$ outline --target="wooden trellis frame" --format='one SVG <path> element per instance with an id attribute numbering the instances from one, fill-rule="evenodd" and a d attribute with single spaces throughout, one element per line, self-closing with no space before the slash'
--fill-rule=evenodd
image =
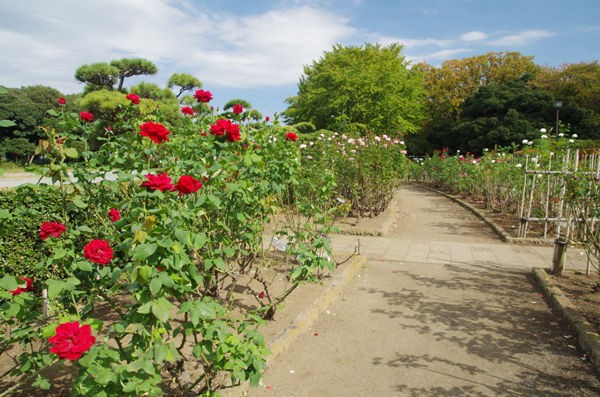
<path id="1" fill-rule="evenodd" d="M 582 241 L 582 236 L 577 235 L 577 224 L 585 220 L 576 218 L 571 204 L 565 200 L 567 177 L 575 174 L 583 177 L 595 176 L 595 178 L 589 178 L 590 183 L 600 183 L 600 150 L 596 149 L 584 151 L 567 149 L 559 160 L 551 153 L 548 159 L 542 164 L 538 156 L 526 156 L 520 212 L 519 237 L 526 238 L 531 221 L 543 225 L 543 239 L 553 238 L 565 238 L 569 241 Z M 600 228 L 600 218 L 588 218 L 586 224 L 592 234 Z M 590 257 L 588 253 L 588 273 L 590 264 Z"/>

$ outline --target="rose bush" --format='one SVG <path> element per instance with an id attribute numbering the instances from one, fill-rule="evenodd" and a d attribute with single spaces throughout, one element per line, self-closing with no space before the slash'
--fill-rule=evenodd
<path id="1" fill-rule="evenodd" d="M 175 124 L 157 110 L 143 114 L 124 104 L 109 125 L 101 120 L 93 124 L 76 114 L 59 112 L 61 131 L 47 130 L 47 145 L 44 150 L 51 161 L 44 173 L 57 183 L 59 210 L 56 217 L 65 230 L 50 229 L 37 237 L 45 254 L 32 274 L 5 275 L 0 281 L 0 315 L 6 331 L 2 352 L 17 352 L 19 364 L 9 373 L 21 381 L 12 386 L 16 391 L 23 383 L 46 389 L 52 386 L 42 370 L 68 359 L 78 371 L 72 385 L 73 395 L 107 395 L 214 394 L 223 384 L 215 381 L 220 374 L 228 374 L 231 384 L 248 380 L 257 385 L 263 370 L 266 347 L 262 335 L 255 329 L 263 318 L 271 318 L 284 298 L 300 283 L 317 279 L 322 269 L 334 270 L 327 234 L 333 221 L 331 201 L 333 183 L 325 176 L 319 185 L 306 187 L 297 179 L 303 177 L 298 143 L 286 139 L 284 130 L 274 124 L 240 126 L 220 117 L 204 107 L 192 115 L 182 114 Z M 273 288 L 270 273 L 273 265 L 265 248 L 272 239 L 264 240 L 265 224 L 272 220 L 276 235 L 285 240 L 283 264 L 288 272 L 283 290 Z M 236 284 L 242 281 L 256 299 L 255 308 L 234 310 Z M 100 142 L 96 151 L 78 151 L 68 144 L 92 136 Z M 205 92 L 196 95 L 201 103 L 210 97 Z M 102 128 L 105 136 L 98 139 L 96 128 Z M 70 159 L 80 160 L 66 166 Z"/>
<path id="2" fill-rule="evenodd" d="M 348 203 L 349 209 L 355 216 L 373 216 L 378 214 L 386 208 L 393 196 L 395 190 L 408 175 L 409 163 L 403 141 L 397 137 L 391 137 L 385 134 L 380 135 L 354 136 L 336 132 L 322 131 L 302 140 L 301 147 L 304 165 L 308 174 L 315 175 L 322 174 L 323 170 L 330 170 L 336 186 L 336 200 Z M 298 136 L 291 132 L 288 138 L 294 140 Z"/>

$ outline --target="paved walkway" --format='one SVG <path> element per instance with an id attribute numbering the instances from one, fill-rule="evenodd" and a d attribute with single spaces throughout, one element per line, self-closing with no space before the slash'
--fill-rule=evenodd
<path id="1" fill-rule="evenodd" d="M 600 396 L 600 384 L 588 364 L 582 361 L 567 330 L 551 312 L 530 281 L 531 267 L 550 267 L 553 247 L 516 246 L 503 243 L 479 220 L 469 212 L 446 198 L 414 186 L 407 186 L 402 189 L 393 229 L 384 237 L 364 237 L 336 235 L 333 241 L 336 252 L 352 252 L 360 239 L 360 253 L 368 258 L 367 266 L 344 287 L 343 292 L 291 346 L 272 361 L 265 375 L 263 386 L 250 390 L 249 396 L 581 396 Z M 577 252 L 569 252 L 567 266 L 583 266 Z"/>

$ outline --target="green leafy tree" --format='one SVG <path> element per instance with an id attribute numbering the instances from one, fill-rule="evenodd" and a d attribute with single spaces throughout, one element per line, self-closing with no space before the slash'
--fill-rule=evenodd
<path id="1" fill-rule="evenodd" d="M 3 155 L 8 159 L 17 163 L 24 163 L 34 155 L 36 147 L 36 145 L 32 143 L 26 138 L 10 138 L 0 141 L 0 157 Z"/>
<path id="2" fill-rule="evenodd" d="M 551 93 L 557 100 L 575 103 L 580 107 L 592 110 L 595 114 L 596 119 L 600 124 L 600 90 L 597 89 L 600 85 L 600 66 L 597 60 L 589 63 L 566 64 L 556 68 L 548 67 L 543 67 L 537 75 L 535 79 L 530 82 L 533 87 L 545 90 Z"/>
<path id="3" fill-rule="evenodd" d="M 120 91 L 122 90 L 125 78 L 140 75 L 152 75 L 157 73 L 158 69 L 152 62 L 141 58 L 123 58 L 123 59 L 111 61 L 111 66 L 118 68 L 118 85 L 117 90 Z"/>
<path id="4" fill-rule="evenodd" d="M 170 89 L 166 88 L 162 88 L 157 85 L 152 83 L 140 82 L 140 83 L 130 88 L 130 92 L 137 94 L 140 98 L 144 98 L 151 99 L 159 101 L 163 100 L 168 101 L 176 101 L 176 97 Z"/>
<path id="5" fill-rule="evenodd" d="M 117 91 L 122 91 L 125 78 L 140 75 L 148 75 L 157 73 L 157 68 L 152 62 L 139 58 L 125 58 L 118 60 L 114 60 L 109 64 L 103 62 L 80 66 L 75 73 L 75 78 L 81 82 L 88 83 L 84 91 L 89 92 L 103 89 L 110 90 L 114 90 L 114 85 L 118 82 Z"/>
<path id="6" fill-rule="evenodd" d="M 58 98 L 64 96 L 59 91 L 53 88 L 39 85 L 16 88 L 7 89 L 5 94 L 0 96 L 0 120 L 5 120 L 7 121 L 0 130 L 0 140 L 12 138 L 25 138 L 30 142 L 36 144 L 41 135 L 41 131 L 37 128 L 44 123 L 48 110 L 58 108 Z"/>
<path id="7" fill-rule="evenodd" d="M 391 134 L 416 132 L 424 113 L 424 95 L 421 72 L 410 66 L 401 52 L 402 48 L 398 43 L 383 48 L 380 44 L 367 44 L 363 46 L 343 46 L 338 44 L 334 46 L 332 51 L 326 53 L 319 60 L 304 68 L 304 73 L 299 82 L 297 95 L 286 100 L 290 107 L 283 113 L 288 124 L 296 124 L 300 122 L 310 122 L 318 129 L 367 132 L 373 131 Z"/>
<path id="8" fill-rule="evenodd" d="M 438 68 L 425 64 L 417 65 L 423 71 L 425 88 L 427 93 L 429 112 L 432 118 L 436 120 L 445 119 L 458 120 L 463 102 L 474 94 L 479 88 L 492 83 L 503 84 L 527 74 L 534 74 L 538 68 L 533 61 L 533 56 L 524 56 L 517 52 L 491 52 L 486 54 L 457 60 L 447 60 Z"/>
<path id="9" fill-rule="evenodd" d="M 84 90 L 85 92 L 89 92 L 103 89 L 112 90 L 114 85 L 117 81 L 119 74 L 119 69 L 116 67 L 107 63 L 96 63 L 92 64 L 86 64 L 79 67 L 75 72 L 75 78 L 80 81 L 87 84 Z"/>
<path id="10" fill-rule="evenodd" d="M 183 73 L 175 73 L 169 78 L 168 83 L 168 88 L 172 89 L 177 87 L 179 91 L 176 95 L 178 99 L 184 92 L 192 90 L 195 88 L 201 88 L 202 84 L 200 80 L 193 76 L 189 74 Z"/>
<path id="11" fill-rule="evenodd" d="M 521 140 L 539 138 L 539 128 L 553 126 L 555 113 L 553 107 L 554 99 L 549 92 L 533 88 L 528 85 L 528 78 L 522 78 L 506 84 L 500 84 L 492 83 L 480 88 L 475 94 L 464 102 L 461 114 L 461 120 L 432 138 L 444 146 L 480 154 L 484 148 L 491 148 L 496 145 L 505 147 L 521 143 Z M 581 108 L 572 103 L 566 103 L 563 109 L 564 121 L 568 124 L 571 133 L 576 133 L 582 138 L 594 138 L 598 127 L 594 120 L 592 112 Z"/>

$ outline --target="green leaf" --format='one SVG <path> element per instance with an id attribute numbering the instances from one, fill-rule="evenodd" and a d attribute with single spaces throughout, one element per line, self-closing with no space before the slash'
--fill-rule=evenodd
<path id="1" fill-rule="evenodd" d="M 81 196 L 74 196 L 72 200 L 73 204 L 79 208 L 84 209 L 88 207 L 88 204 L 84 202 Z"/>
<path id="2" fill-rule="evenodd" d="M 155 278 L 154 277 L 150 283 L 150 291 L 153 296 L 156 296 L 162 287 L 162 280 L 158 277 Z"/>
<path id="3" fill-rule="evenodd" d="M 133 259 L 143 259 L 147 258 L 152 255 L 156 251 L 158 247 L 156 243 L 151 243 L 149 244 L 141 244 L 137 246 L 134 250 Z"/>
<path id="4" fill-rule="evenodd" d="M 61 248 L 57 248 L 54 253 L 53 259 L 57 260 L 60 259 L 64 258 L 67 253 L 67 251 L 66 250 Z"/>
<path id="5" fill-rule="evenodd" d="M 10 120 L 0 120 L 0 127 L 11 127 L 16 125 L 16 123 Z"/>
<path id="6" fill-rule="evenodd" d="M 152 303 L 152 313 L 159 321 L 164 322 L 168 322 L 170 315 L 170 310 L 175 306 L 169 302 L 166 298 L 162 297 Z"/>
<path id="7" fill-rule="evenodd" d="M 190 245 L 191 241 L 191 232 L 187 230 L 179 229 L 175 229 L 174 236 L 175 234 L 176 239 L 185 245 Z"/>
<path id="8" fill-rule="evenodd" d="M 236 251 L 236 249 L 231 247 L 224 247 L 222 250 L 225 255 L 229 258 L 233 257 L 235 255 Z"/>
<path id="9" fill-rule="evenodd" d="M 145 303 L 137 309 L 137 312 L 142 314 L 146 314 L 150 313 L 151 308 L 153 304 L 153 302 L 149 302 Z"/>
<path id="10" fill-rule="evenodd" d="M 160 364 L 161 363 L 166 359 L 170 352 L 168 346 L 162 343 L 161 343 L 154 345 L 154 361 Z"/>
<path id="11" fill-rule="evenodd" d="M 3 316 L 6 318 L 10 318 L 16 316 L 19 312 L 21 308 L 21 306 L 19 304 L 15 303 L 10 303 L 8 308 L 4 311 Z"/>
<path id="12" fill-rule="evenodd" d="M 208 240 L 206 233 L 200 233 L 195 235 L 193 247 L 196 249 L 201 249 L 205 244 Z"/>
<path id="13" fill-rule="evenodd" d="M 94 381 L 102 385 L 106 385 L 114 380 L 114 375 L 113 371 L 109 368 L 105 368 L 98 366 L 94 366 L 93 370 L 89 370 L 90 374 L 94 377 Z"/>
<path id="14" fill-rule="evenodd" d="M 38 374 L 36 379 L 33 383 L 32 386 L 37 387 L 43 390 L 49 390 L 51 386 L 50 382 L 45 378 Z"/>
<path id="15" fill-rule="evenodd" d="M 66 156 L 70 158 L 75 159 L 79 157 L 77 150 L 75 148 L 69 147 L 70 148 L 65 148 L 63 151 Z"/>
<path id="16" fill-rule="evenodd" d="M 57 112 L 53 109 L 48 109 L 47 111 L 47 115 L 48 114 L 52 116 L 57 117 L 59 115 L 58 112 Z"/>
<path id="17" fill-rule="evenodd" d="M 8 209 L 0 209 L 0 219 L 12 219 L 12 215 Z"/>
<path id="18" fill-rule="evenodd" d="M 8 275 L 4 275 L 0 280 L 0 288 L 11 291 L 17 288 L 19 284 L 19 282 L 16 277 Z"/>
<path id="19" fill-rule="evenodd" d="M 56 298 L 60 295 L 63 290 L 73 290 L 79 283 L 78 279 L 76 284 L 72 284 L 65 281 L 61 280 L 48 279 L 46 282 L 48 287 L 48 298 L 52 299 Z"/>
<path id="20" fill-rule="evenodd" d="M 153 270 L 152 267 L 151 267 L 147 265 L 143 265 L 145 266 L 140 266 L 137 270 L 137 274 L 140 279 L 145 283 L 147 283 L 150 278 L 151 278 Z"/>
<path id="21" fill-rule="evenodd" d="M 87 261 L 80 261 L 73 263 L 73 265 L 72 265 L 74 269 L 78 269 L 82 271 L 89 272 L 91 272 L 93 269 L 92 263 L 91 263 Z"/>
<path id="22" fill-rule="evenodd" d="M 93 231 L 90 227 L 83 225 L 81 226 L 80 226 L 76 229 L 79 230 L 81 232 L 88 233 L 92 233 Z"/>
<path id="23" fill-rule="evenodd" d="M 261 373 L 257 371 L 256 372 L 252 372 L 249 377 L 250 382 L 251 386 L 255 386 L 254 387 L 258 386 L 262 377 Z"/>

